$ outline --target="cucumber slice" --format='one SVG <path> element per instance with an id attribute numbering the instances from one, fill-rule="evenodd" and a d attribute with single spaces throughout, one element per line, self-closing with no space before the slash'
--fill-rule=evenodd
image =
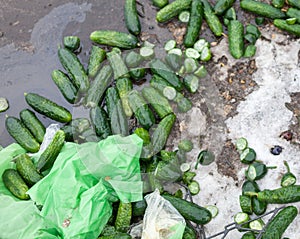
<path id="1" fill-rule="evenodd" d="M 246 26 L 246 34 L 253 34 L 257 39 L 261 36 L 261 32 L 259 30 L 255 25 L 250 24 Z"/>
<path id="2" fill-rule="evenodd" d="M 180 169 L 183 173 L 189 171 L 190 169 L 191 168 L 189 163 L 184 163 L 180 165 Z"/>
<path id="3" fill-rule="evenodd" d="M 149 60 L 153 59 L 155 55 L 154 50 L 153 48 L 147 47 L 141 47 L 140 50 L 140 54 L 145 60 Z"/>
<path id="4" fill-rule="evenodd" d="M 250 229 L 259 231 L 263 229 L 265 224 L 263 220 L 261 218 L 250 222 L 249 225 Z"/>
<path id="5" fill-rule="evenodd" d="M 148 41 L 144 41 L 143 46 L 144 47 L 152 48 L 152 49 L 156 46 L 154 44 Z"/>
<path id="6" fill-rule="evenodd" d="M 282 187 L 286 187 L 292 185 L 294 185 L 295 184 L 297 179 L 296 180 L 296 176 L 292 173 L 290 172 L 290 168 L 287 162 L 288 161 L 284 161 L 284 164 L 287 169 L 287 173 L 284 174 L 281 180 L 281 185 Z"/>
<path id="7" fill-rule="evenodd" d="M 197 70 L 198 66 L 198 64 L 195 59 L 191 58 L 186 58 L 184 61 L 185 74 L 186 73 L 192 73 Z"/>
<path id="8" fill-rule="evenodd" d="M 236 147 L 238 151 L 242 151 L 247 148 L 248 144 L 247 140 L 246 139 L 242 137 L 242 138 L 237 139 L 236 143 Z"/>
<path id="9" fill-rule="evenodd" d="M 205 61 L 205 62 L 210 60 L 212 56 L 210 49 L 208 47 L 204 47 L 201 53 L 200 61 L 201 59 L 201 61 Z"/>
<path id="10" fill-rule="evenodd" d="M 170 50 L 169 49 L 168 54 L 175 54 L 181 56 L 182 56 L 182 50 L 178 48 L 174 48 Z"/>
<path id="11" fill-rule="evenodd" d="M 215 218 L 218 214 L 219 211 L 217 207 L 213 205 L 208 205 L 204 207 L 208 210 L 209 210 L 212 216 L 212 218 Z"/>
<path id="12" fill-rule="evenodd" d="M 193 48 L 199 52 L 199 53 L 202 52 L 202 51 L 204 48 L 209 46 L 209 43 L 204 39 L 198 39 L 200 40 L 196 41 L 193 47 Z"/>
<path id="13" fill-rule="evenodd" d="M 241 212 L 237 213 L 234 217 L 234 221 L 238 224 L 243 224 L 247 223 L 250 219 L 250 218 L 248 214 L 243 212 Z"/>
<path id="14" fill-rule="evenodd" d="M 298 18 L 288 18 L 287 20 L 286 18 L 286 23 L 290 25 L 292 25 L 296 23 L 297 19 Z"/>
<path id="15" fill-rule="evenodd" d="M 178 148 L 183 151 L 186 152 L 190 152 L 193 148 L 193 143 L 190 141 L 192 140 L 184 139 L 180 141 L 178 145 Z"/>
<path id="16" fill-rule="evenodd" d="M 201 163 L 199 164 L 206 166 L 204 165 L 208 165 L 215 161 L 215 155 L 211 152 L 207 150 L 202 150 L 199 154 L 197 158 L 197 162 L 195 166 L 195 168 L 196 170 L 199 163 Z"/>
<path id="17" fill-rule="evenodd" d="M 204 65 L 200 66 L 194 73 L 194 75 L 199 76 L 197 77 L 202 78 L 206 77 L 207 73 L 207 71 Z"/>
<path id="18" fill-rule="evenodd" d="M 196 49 L 192 48 L 187 48 L 185 52 L 186 57 L 196 59 L 200 58 L 200 54 Z"/>
<path id="19" fill-rule="evenodd" d="M 177 92 L 176 89 L 170 86 L 166 86 L 163 90 L 163 95 L 169 100 L 174 100 L 176 97 Z"/>
<path id="20" fill-rule="evenodd" d="M 164 49 L 167 51 L 169 51 L 175 48 L 176 46 L 176 41 L 174 40 L 170 40 L 166 42 L 164 46 Z"/>
<path id="21" fill-rule="evenodd" d="M 195 172 L 187 171 L 188 172 L 184 172 L 183 175 L 182 179 L 185 184 L 190 184 L 193 180 L 193 179 L 196 175 L 196 173 Z"/>
<path id="22" fill-rule="evenodd" d="M 0 112 L 4 112 L 9 108 L 9 104 L 6 98 L 0 97 Z"/>
<path id="23" fill-rule="evenodd" d="M 189 74 L 184 77 L 184 84 L 186 88 L 189 92 L 194 93 L 198 90 L 199 86 L 199 79 L 196 75 L 190 74 Z"/>
<path id="24" fill-rule="evenodd" d="M 244 53 L 244 57 L 249 58 L 254 56 L 256 52 L 256 46 L 251 44 L 247 46 Z"/>
<path id="25" fill-rule="evenodd" d="M 193 195 L 197 195 L 200 191 L 200 186 L 198 182 L 193 180 L 188 186 L 188 190 L 189 189 L 191 194 Z"/>
<path id="26" fill-rule="evenodd" d="M 180 13 L 178 18 L 181 22 L 185 23 L 189 22 L 190 16 L 190 12 L 188 11 L 184 11 Z"/>
<path id="27" fill-rule="evenodd" d="M 224 18 L 228 20 L 235 20 L 237 19 L 236 12 L 234 8 L 235 7 L 232 7 L 228 9 L 225 13 Z"/>
<path id="28" fill-rule="evenodd" d="M 245 148 L 247 149 L 243 150 L 240 156 L 240 159 L 242 163 L 249 164 L 253 162 L 256 158 L 256 152 L 251 148 Z"/>

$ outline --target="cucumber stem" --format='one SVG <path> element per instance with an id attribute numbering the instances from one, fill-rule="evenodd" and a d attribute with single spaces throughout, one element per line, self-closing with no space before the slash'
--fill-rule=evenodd
<path id="1" fill-rule="evenodd" d="M 248 196 L 253 197 L 254 196 L 258 196 L 258 193 L 254 192 L 245 192 L 245 195 Z"/>
<path id="2" fill-rule="evenodd" d="M 287 172 L 290 173 L 290 168 L 287 162 L 288 161 L 284 161 L 284 164 L 287 169 Z"/>
<path id="3" fill-rule="evenodd" d="M 267 169 L 276 169 L 278 167 L 276 166 L 267 166 Z"/>

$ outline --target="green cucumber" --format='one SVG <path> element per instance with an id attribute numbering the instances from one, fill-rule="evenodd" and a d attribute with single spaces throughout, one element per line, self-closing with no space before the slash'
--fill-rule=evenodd
<path id="1" fill-rule="evenodd" d="M 169 114 L 173 112 L 173 111 L 167 99 L 163 96 L 154 88 L 150 86 L 146 87 L 145 86 L 142 90 L 142 95 L 153 108 L 160 118 L 163 118 Z"/>
<path id="2" fill-rule="evenodd" d="M 155 122 L 155 118 L 154 115 L 148 106 L 146 102 L 140 94 L 140 93 L 135 90 L 133 90 L 128 94 L 129 104 L 130 106 L 133 111 L 135 116 L 137 119 L 137 120 L 142 127 L 148 130 Z"/>
<path id="3" fill-rule="evenodd" d="M 244 195 L 249 192 L 259 192 L 260 190 L 258 184 L 254 181 L 248 181 L 248 180 L 244 182 L 242 186 L 242 194 Z"/>
<path id="4" fill-rule="evenodd" d="M 162 195 L 165 199 L 169 201 L 185 219 L 196 223 L 197 224 L 202 225 L 206 224 L 211 221 L 212 217 L 211 213 L 207 209 L 196 204 L 170 195 Z"/>
<path id="5" fill-rule="evenodd" d="M 106 51 L 99 47 L 93 45 L 91 49 L 89 58 L 87 72 L 89 77 L 94 78 L 97 74 L 101 67 L 101 63 L 103 62 L 106 57 Z"/>
<path id="6" fill-rule="evenodd" d="M 62 65 L 67 72 L 75 87 L 81 92 L 85 92 L 88 90 L 89 86 L 89 82 L 88 77 L 85 70 L 83 66 L 79 60 L 76 55 L 69 50 L 65 48 L 60 48 L 59 47 L 58 52 L 59 59 Z"/>
<path id="7" fill-rule="evenodd" d="M 35 113 L 28 109 L 25 109 L 20 112 L 20 118 L 22 122 L 25 126 L 31 133 L 39 143 L 42 143 L 44 138 L 45 132 L 46 131 L 45 127 L 40 120 L 36 117 Z"/>
<path id="8" fill-rule="evenodd" d="M 204 7 L 204 17 L 209 27 L 214 34 L 214 35 L 218 37 L 222 35 L 223 31 L 223 28 L 221 23 L 219 19 L 215 13 L 214 13 L 212 8 L 210 4 L 207 0 L 201 0 Z"/>
<path id="9" fill-rule="evenodd" d="M 247 148 L 241 152 L 240 157 L 241 162 L 247 164 L 249 164 L 253 162 L 256 158 L 256 151 L 255 153 L 254 149 L 247 147 L 249 148 Z"/>
<path id="10" fill-rule="evenodd" d="M 180 56 L 176 54 L 167 54 L 165 57 L 165 61 L 170 68 L 175 71 L 179 71 L 179 70 L 182 65 L 182 56 Z"/>
<path id="11" fill-rule="evenodd" d="M 42 175 L 38 173 L 37 169 L 30 157 L 26 154 L 21 154 L 15 159 L 16 163 L 16 169 L 20 175 L 28 185 L 33 185 L 43 178 L 43 176 Z"/>
<path id="12" fill-rule="evenodd" d="M 247 179 L 252 181 L 261 179 L 262 178 L 267 174 L 268 168 L 266 165 L 260 162 L 253 162 L 248 168 L 246 171 L 246 175 Z"/>
<path id="13" fill-rule="evenodd" d="M 277 8 L 282 8 L 284 5 L 285 1 L 283 0 L 272 0 L 272 5 Z"/>
<path id="14" fill-rule="evenodd" d="M 53 70 L 51 76 L 53 81 L 59 89 L 62 94 L 67 101 L 72 104 L 74 104 L 77 98 L 78 92 L 78 91 L 66 74 L 59 70 Z"/>
<path id="15" fill-rule="evenodd" d="M 131 49 L 137 47 L 138 43 L 138 39 L 133 35 L 122 32 L 115 31 L 109 30 L 99 30 L 91 33 L 90 38 L 93 42 L 95 42 L 99 44 L 105 45 L 122 48 L 127 49 Z"/>
<path id="16" fill-rule="evenodd" d="M 166 6 L 167 4 L 168 6 L 169 0 L 152 0 L 153 5 L 159 8 L 162 8 Z"/>
<path id="17" fill-rule="evenodd" d="M 255 45 L 251 44 L 246 47 L 246 48 L 243 56 L 247 58 L 253 57 L 255 55 L 256 51 L 256 49 L 257 49 Z"/>
<path id="18" fill-rule="evenodd" d="M 273 19 L 278 19 L 284 18 L 286 17 L 285 13 L 281 11 L 281 10 L 270 5 L 262 2 L 260 2 L 253 0 L 242 0 L 240 3 L 240 5 L 243 10 L 251 12 L 260 16 L 261 16 Z"/>
<path id="19" fill-rule="evenodd" d="M 251 201 L 252 203 L 253 212 L 257 215 L 261 215 L 265 213 L 267 208 L 267 205 L 269 205 L 265 202 L 259 201 L 256 197 L 252 197 Z"/>
<path id="20" fill-rule="evenodd" d="M 106 102 L 107 112 L 109 116 L 111 127 L 112 133 L 115 134 L 120 134 L 126 137 L 129 133 L 127 117 L 126 117 L 119 95 L 117 91 L 114 87 L 111 87 L 107 89 L 106 94 L 106 98 L 105 96 Z"/>
<path id="21" fill-rule="evenodd" d="M 151 141 L 153 145 L 153 150 L 154 154 L 155 154 L 161 151 L 164 147 L 166 143 L 173 126 L 175 122 L 176 118 L 175 114 L 172 113 L 168 115 L 161 120 L 154 131 L 151 137 Z"/>
<path id="22" fill-rule="evenodd" d="M 113 133 L 111 131 L 110 125 L 107 114 L 105 110 L 98 106 L 96 107 L 91 109 L 90 112 L 90 116 L 91 122 L 95 130 L 95 132 L 101 139 L 105 139 L 106 138 Z"/>
<path id="23" fill-rule="evenodd" d="M 53 164 L 61 150 L 64 144 L 65 139 L 65 135 L 64 131 L 60 130 L 58 130 L 55 134 L 53 138 L 48 146 L 45 150 L 41 155 L 37 163 L 37 170 L 40 172 L 42 172 L 52 167 Z"/>
<path id="24" fill-rule="evenodd" d="M 197 239 L 197 235 L 195 230 L 192 226 L 191 227 L 189 223 L 187 223 L 184 231 L 183 236 L 182 238 L 185 239 Z"/>
<path id="25" fill-rule="evenodd" d="M 114 79 L 117 79 L 123 77 L 129 77 L 128 69 L 125 63 L 122 58 L 118 48 L 113 48 L 111 52 L 107 53 L 107 58 L 113 70 L 114 75 Z"/>
<path id="26" fill-rule="evenodd" d="M 147 145 L 151 143 L 151 140 L 149 132 L 146 129 L 142 128 L 136 128 L 134 132 L 134 134 L 138 135 L 143 141 L 143 145 Z"/>
<path id="27" fill-rule="evenodd" d="M 23 200 L 27 200 L 30 198 L 28 194 L 26 194 L 29 188 L 28 187 L 22 178 L 19 174 L 15 169 L 7 169 L 3 172 L 2 176 L 2 180 L 5 186 L 12 194 L 18 198 Z"/>
<path id="28" fill-rule="evenodd" d="M 181 113 L 185 113 L 189 111 L 192 107 L 192 103 L 188 98 L 184 97 L 182 93 L 177 92 L 177 94 L 174 100 L 175 103 L 176 101 L 178 111 Z"/>
<path id="29" fill-rule="evenodd" d="M 104 95 L 105 91 L 108 87 L 113 81 L 113 74 L 112 69 L 109 65 L 105 65 L 99 72 L 96 77 L 94 81 L 92 82 L 85 98 L 85 105 L 88 107 L 96 107 L 100 102 Z"/>
<path id="30" fill-rule="evenodd" d="M 97 239 L 117 239 L 115 238 L 122 239 L 132 239 L 132 238 L 129 234 L 125 233 L 116 233 L 111 235 L 105 236 L 101 236 Z"/>
<path id="31" fill-rule="evenodd" d="M 237 20 L 236 12 L 234 8 L 235 7 L 232 7 L 227 10 L 226 11 L 224 15 L 224 19 L 231 20 Z"/>
<path id="32" fill-rule="evenodd" d="M 287 0 L 287 3 L 293 7 L 295 7 L 299 9 L 300 9 L 300 2 L 297 0 Z"/>
<path id="33" fill-rule="evenodd" d="M 243 25 L 240 21 L 236 20 L 232 20 L 229 22 L 228 29 L 228 33 L 229 49 L 232 56 L 236 59 L 237 59 L 241 58 L 244 54 L 244 41 L 243 37 L 244 33 L 244 29 Z"/>
<path id="34" fill-rule="evenodd" d="M 178 77 L 167 65 L 160 60 L 159 59 L 155 59 L 150 62 L 150 67 L 153 74 L 156 74 L 163 78 L 171 84 L 176 90 L 180 91 L 183 89 L 183 85 L 179 78 Z"/>
<path id="35" fill-rule="evenodd" d="M 176 0 L 171 3 L 167 5 L 163 8 L 157 12 L 156 19 L 160 23 L 168 21 L 179 14 L 181 12 L 185 10 L 189 9 L 192 2 L 192 0 Z"/>
<path id="36" fill-rule="evenodd" d="M 223 13 L 233 6 L 233 5 L 235 1 L 236 0 L 218 0 L 214 7 L 214 13 L 218 15 L 223 15 Z"/>
<path id="37" fill-rule="evenodd" d="M 243 195 L 240 195 L 239 198 L 239 202 L 242 212 L 249 214 L 252 214 L 253 210 L 252 206 L 252 202 L 251 197 Z"/>
<path id="38" fill-rule="evenodd" d="M 39 151 L 40 145 L 34 137 L 21 121 L 17 118 L 12 116 L 8 116 L 5 121 L 6 128 L 8 132 L 16 141 L 21 146 L 26 150 L 29 152 L 34 153 Z"/>
<path id="39" fill-rule="evenodd" d="M 147 207 L 147 204 L 145 200 L 143 198 L 143 200 L 132 203 L 132 215 L 135 216 L 143 216 Z"/>
<path id="40" fill-rule="evenodd" d="M 131 117 L 133 113 L 131 108 L 130 107 L 128 99 L 128 94 L 133 88 L 133 86 L 131 80 L 128 78 L 119 78 L 116 82 L 116 87 L 121 100 L 124 111 L 127 117 Z"/>
<path id="41" fill-rule="evenodd" d="M 248 232 L 244 234 L 243 235 L 241 239 L 255 239 L 256 237 L 254 233 L 252 232 Z"/>
<path id="42" fill-rule="evenodd" d="M 141 31 L 141 26 L 138 15 L 136 5 L 136 0 L 126 0 L 125 3 L 124 11 L 125 21 L 126 26 L 129 32 L 135 35 L 139 35 Z"/>
<path id="43" fill-rule="evenodd" d="M 262 235 L 261 239 L 280 239 L 290 224 L 291 224 L 298 214 L 298 209 L 294 206 L 288 206 L 284 208 L 270 221 L 270 223 L 266 226 L 265 231 Z"/>
<path id="44" fill-rule="evenodd" d="M 77 36 L 66 36 L 63 38 L 63 42 L 64 46 L 65 47 L 73 52 L 77 50 L 80 46 L 80 38 Z"/>
<path id="45" fill-rule="evenodd" d="M 63 130 L 65 134 L 65 140 L 69 142 L 72 142 L 77 140 L 79 135 L 83 133 L 85 131 L 90 128 L 90 123 L 88 119 L 84 118 L 75 118 L 77 119 L 73 119 L 70 123 L 62 127 L 61 130 Z"/>
<path id="46" fill-rule="evenodd" d="M 68 110 L 52 101 L 38 94 L 34 93 L 25 93 L 25 99 L 28 105 L 32 107 L 34 110 L 43 115 L 44 115 L 49 118 L 62 123 L 66 123 L 71 121 L 72 120 L 72 116 L 70 112 Z"/>
<path id="47" fill-rule="evenodd" d="M 281 179 L 281 186 L 284 187 L 288 186 L 293 185 L 295 184 L 297 179 L 296 180 L 296 176 L 292 173 L 290 172 L 290 168 L 286 160 L 285 162 L 284 160 L 284 164 L 287 170 L 287 173 L 284 174 Z"/>
<path id="48" fill-rule="evenodd" d="M 199 78 L 195 75 L 189 74 L 184 77 L 184 84 L 186 88 L 189 92 L 194 93 L 198 90 L 199 86 Z"/>
<path id="49" fill-rule="evenodd" d="M 128 67 L 132 68 L 139 67 L 143 60 L 143 57 L 139 54 L 133 51 L 131 51 L 126 55 L 125 60 L 125 62 L 127 66 Z"/>
<path id="50" fill-rule="evenodd" d="M 196 41 L 198 39 L 201 28 L 203 17 L 203 7 L 201 1 L 202 0 L 193 0 L 191 6 L 191 13 L 187 28 L 187 31 L 185 35 L 184 41 L 184 45 L 187 47 L 192 47 Z"/>
<path id="51" fill-rule="evenodd" d="M 131 220 L 132 214 L 132 205 L 129 201 L 129 203 L 125 203 L 121 201 L 120 201 L 116 218 L 115 223 L 115 227 L 117 231 L 122 232 L 127 232 L 129 228 Z"/>
<path id="52" fill-rule="evenodd" d="M 296 24 L 292 25 L 288 24 L 285 20 L 277 19 L 274 20 L 274 25 L 278 28 L 282 30 L 286 31 L 299 37 L 300 35 L 300 24 Z"/>
<path id="53" fill-rule="evenodd" d="M 144 68 L 140 68 L 140 67 L 138 68 L 131 68 L 129 72 L 130 76 L 134 81 L 134 82 L 138 84 L 139 82 L 143 81 L 143 77 L 144 78 L 146 74 L 146 69 Z"/>

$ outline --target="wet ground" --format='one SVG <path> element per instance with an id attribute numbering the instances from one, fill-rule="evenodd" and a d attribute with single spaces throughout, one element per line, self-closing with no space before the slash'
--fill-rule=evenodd
<path id="1" fill-rule="evenodd" d="M 178 114 L 176 125 L 167 147 L 173 149 L 181 138 L 189 138 L 194 142 L 195 148 L 190 154 L 190 161 L 194 162 L 200 149 L 208 148 L 217 155 L 216 163 L 206 169 L 200 170 L 199 180 L 204 191 L 199 200 L 201 204 L 215 204 L 223 211 L 209 229 L 210 233 L 218 231 L 238 209 L 237 200 L 243 178 L 244 166 L 240 163 L 238 154 L 235 150 L 234 143 L 238 137 L 246 137 L 257 151 L 259 158 L 274 164 L 274 159 L 269 154 L 269 149 L 272 144 L 277 143 L 284 145 L 286 154 L 282 156 L 293 160 L 298 156 L 300 136 L 299 127 L 300 109 L 299 90 L 299 40 L 273 28 L 269 21 L 262 28 L 263 36 L 258 43 L 258 53 L 260 57 L 250 59 L 234 60 L 228 52 L 226 36 L 216 39 L 204 23 L 201 36 L 213 43 L 213 60 L 206 64 L 209 71 L 209 76 L 201 80 L 201 87 L 198 94 L 187 96 L 192 98 L 194 108 L 187 114 Z M 57 55 L 57 48 L 62 42 L 63 35 L 76 35 L 81 38 L 82 50 L 79 56 L 85 67 L 91 45 L 89 34 L 96 29 L 108 29 L 125 31 L 122 0 L 110 1 L 105 0 L 95 1 L 36 1 L 1 1 L 0 18 L 0 97 L 6 97 L 10 104 L 9 110 L 0 114 L 0 144 L 6 146 L 14 141 L 5 130 L 5 115 L 18 116 L 19 112 L 27 106 L 24 97 L 24 92 L 38 92 L 71 110 L 74 117 L 87 114 L 83 107 L 73 107 L 66 102 L 52 81 L 50 76 L 53 69 L 61 68 Z M 139 8 L 140 13 L 143 9 L 145 17 L 141 19 L 143 28 L 141 37 L 159 45 L 174 37 L 179 43 L 185 30 L 185 25 L 175 21 L 168 24 L 159 25 L 154 21 L 156 9 L 151 6 L 150 1 L 141 1 L 145 9 Z M 280 141 L 279 134 L 286 129 L 291 129 L 294 135 L 292 142 Z M 238 17 L 245 23 L 253 22 L 254 16 L 238 10 Z M 278 178 L 283 169 L 281 160 L 279 170 L 272 176 Z M 51 121 L 42 117 L 43 124 L 49 125 Z M 209 190 L 204 186 L 214 184 Z M 292 231 L 298 232 L 295 224 Z M 269 76 L 273 79 L 274 83 L 270 82 Z M 291 83 L 285 81 L 293 78 Z M 238 9 L 238 1 L 234 4 Z M 229 196 L 235 195 L 234 200 Z"/>

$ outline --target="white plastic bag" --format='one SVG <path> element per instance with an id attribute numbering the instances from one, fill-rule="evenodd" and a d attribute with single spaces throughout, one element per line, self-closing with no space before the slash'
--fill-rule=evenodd
<path id="1" fill-rule="evenodd" d="M 160 196 L 159 192 L 157 189 L 152 193 L 145 197 L 148 206 L 145 213 L 143 223 L 143 230 L 142 239 L 181 239 L 186 225 L 185 220 L 180 214 L 172 205 L 169 201 Z"/>

